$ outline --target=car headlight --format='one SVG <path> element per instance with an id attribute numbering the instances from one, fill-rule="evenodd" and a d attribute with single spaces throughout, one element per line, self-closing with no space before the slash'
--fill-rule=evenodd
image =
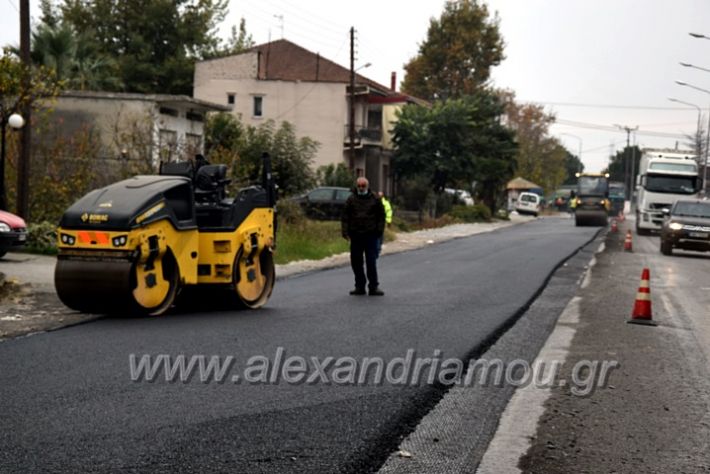
<path id="1" fill-rule="evenodd" d="M 672 230 L 681 230 L 683 227 L 684 226 L 680 223 L 672 222 L 669 224 L 669 228 Z"/>
<path id="2" fill-rule="evenodd" d="M 10 226 L 7 224 L 3 222 L 0 222 L 0 232 L 10 232 L 11 230 Z"/>

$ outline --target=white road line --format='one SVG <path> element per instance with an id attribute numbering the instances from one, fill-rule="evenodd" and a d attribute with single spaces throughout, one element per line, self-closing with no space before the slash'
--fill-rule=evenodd
<path id="1" fill-rule="evenodd" d="M 545 411 L 544 405 L 551 394 L 550 388 L 538 388 L 531 384 L 516 391 L 503 413 L 497 430 L 477 470 L 478 474 L 517 473 L 521 472 L 517 466 L 520 459 L 530 447 L 538 426 L 539 420 Z M 543 361 L 548 367 L 554 360 L 563 364 L 566 360 L 572 340 L 576 332 L 576 327 L 579 322 L 581 297 L 575 296 L 566 307 L 536 360 Z"/>

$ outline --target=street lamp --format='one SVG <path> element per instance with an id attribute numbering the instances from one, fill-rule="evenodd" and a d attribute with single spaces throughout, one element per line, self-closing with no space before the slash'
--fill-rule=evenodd
<path id="1" fill-rule="evenodd" d="M 707 176 L 708 158 L 708 154 L 710 147 L 710 114 L 709 112 L 708 124 L 708 128 L 706 137 L 705 148 L 705 152 L 703 180 L 703 186 L 704 192 L 707 196 Z M 687 83 L 683 81 L 676 80 L 675 82 L 679 85 L 691 88 L 705 93 L 710 95 L 710 90 L 698 87 Z"/>
<path id="2" fill-rule="evenodd" d="M 580 163 L 580 167 L 581 167 L 582 161 L 582 151 L 583 143 L 582 138 L 573 134 L 568 133 L 564 132 L 566 133 L 560 133 L 560 135 L 564 135 L 572 137 L 578 140 L 579 140 L 578 158 Z M 581 172 L 581 169 L 577 170 Z"/>
<path id="3" fill-rule="evenodd" d="M 695 38 L 707 39 L 710 40 L 710 37 L 707 36 L 702 34 L 689 32 L 689 35 Z"/>
<path id="4" fill-rule="evenodd" d="M 705 68 L 697 66 L 694 65 L 689 63 L 683 62 L 679 62 L 680 65 L 684 67 L 687 67 L 701 70 L 706 72 L 710 72 L 710 69 Z"/>
<path id="5" fill-rule="evenodd" d="M 695 108 L 698 110 L 698 114 L 696 132 L 696 140 L 700 140 L 702 142 L 702 138 L 700 137 L 701 127 L 701 108 L 695 104 L 690 103 L 673 98 L 668 97 L 668 100 L 674 102 L 690 106 Z M 698 158 L 702 157 L 701 156 L 702 150 L 702 144 L 701 142 L 701 146 L 698 150 Z"/>
<path id="6" fill-rule="evenodd" d="M 0 210 L 7 210 L 7 204 L 5 188 L 5 177 L 4 168 L 6 152 L 6 145 L 5 141 L 6 129 L 8 125 L 13 129 L 19 129 L 23 127 L 25 122 L 22 116 L 16 113 L 11 114 L 7 120 L 2 119 L 0 126 L 0 204 Z"/>

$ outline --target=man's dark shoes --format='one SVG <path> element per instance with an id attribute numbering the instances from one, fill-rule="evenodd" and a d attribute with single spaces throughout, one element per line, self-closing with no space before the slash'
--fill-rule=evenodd
<path id="1" fill-rule="evenodd" d="M 370 296 L 384 296 L 384 291 L 383 291 L 378 288 L 373 288 L 375 289 L 370 289 L 368 293 L 369 295 Z"/>
<path id="2" fill-rule="evenodd" d="M 351 295 L 365 295 L 366 293 L 365 289 L 363 288 L 357 288 L 357 287 L 348 293 Z"/>

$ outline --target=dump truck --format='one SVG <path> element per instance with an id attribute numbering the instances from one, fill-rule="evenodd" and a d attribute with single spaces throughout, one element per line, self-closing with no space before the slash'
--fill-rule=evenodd
<path id="1" fill-rule="evenodd" d="M 581 173 L 577 173 L 576 176 L 578 180 L 576 189 L 574 193 L 573 201 L 576 226 L 594 225 L 603 226 L 607 225 L 607 218 L 610 208 L 608 174 Z"/>
<path id="2" fill-rule="evenodd" d="M 276 233 L 276 192 L 271 173 L 270 157 L 264 153 L 261 184 L 240 189 L 233 198 L 227 196 L 227 165 L 200 164 L 200 159 L 161 164 L 159 174 L 136 176 L 90 192 L 73 204 L 62 216 L 57 232 L 58 254 L 54 278 L 58 296 L 65 305 L 78 311 L 92 313 L 122 313 L 156 315 L 166 312 L 175 302 L 181 290 L 191 288 L 209 289 L 231 305 L 252 308 L 262 307 L 271 295 L 275 279 L 274 254 Z"/>

